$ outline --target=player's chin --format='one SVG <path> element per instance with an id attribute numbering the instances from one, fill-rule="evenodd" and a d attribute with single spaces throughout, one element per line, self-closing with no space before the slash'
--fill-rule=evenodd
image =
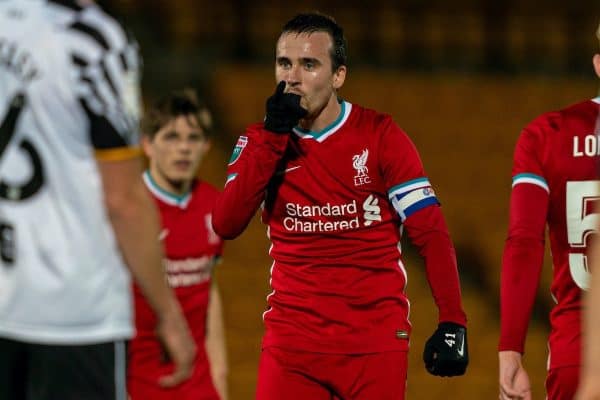
<path id="1" fill-rule="evenodd" d="M 193 179 L 194 177 L 193 171 L 191 169 L 187 170 L 183 170 L 177 169 L 179 170 L 173 171 L 171 172 L 168 177 L 169 181 L 176 184 L 182 184 L 189 181 Z"/>
<path id="2" fill-rule="evenodd" d="M 190 162 L 190 164 L 180 165 L 176 165 L 169 171 L 171 176 L 174 178 L 183 179 L 187 179 L 189 176 L 193 175 L 193 166 Z"/>

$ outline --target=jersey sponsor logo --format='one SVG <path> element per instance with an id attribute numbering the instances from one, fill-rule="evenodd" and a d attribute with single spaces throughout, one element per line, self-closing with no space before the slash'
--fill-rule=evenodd
<path id="1" fill-rule="evenodd" d="M 295 203 L 286 203 L 285 207 L 287 215 L 283 220 L 283 225 L 286 230 L 296 232 L 332 232 L 359 229 L 361 226 L 360 214 L 358 209 L 357 200 L 346 203 L 336 204 L 327 203 L 323 205 L 302 205 Z M 380 206 L 378 205 L 379 199 L 371 193 L 362 204 L 363 226 L 371 226 L 374 222 L 382 220 Z"/>
<path id="2" fill-rule="evenodd" d="M 248 137 L 246 136 L 240 136 L 235 146 L 230 159 L 228 165 L 232 165 L 238 160 L 242 153 L 248 142 Z"/>
<path id="3" fill-rule="evenodd" d="M 167 281 L 171 287 L 181 287 L 193 285 L 208 281 L 211 276 L 212 269 L 214 265 L 214 257 L 208 256 L 203 256 L 198 258 L 190 258 L 179 260 L 164 259 L 163 262 L 165 270 L 167 274 Z"/>
<path id="4" fill-rule="evenodd" d="M 324 205 L 302 205 L 294 203 L 286 203 L 285 207 L 288 216 L 283 219 L 283 225 L 286 230 L 296 232 L 332 232 L 359 228 L 360 224 L 358 216 L 357 202 L 354 200 L 351 202 L 342 204 L 334 205 L 328 202 Z M 325 220 L 308 220 L 315 217 L 338 217 L 329 221 Z"/>
<path id="5" fill-rule="evenodd" d="M 375 221 L 382 221 L 381 214 L 381 210 L 378 204 L 379 199 L 374 196 L 370 194 L 363 203 L 364 217 L 364 225 L 369 226 Z"/>
<path id="6" fill-rule="evenodd" d="M 356 175 L 354 177 L 354 186 L 360 186 L 370 183 L 371 179 L 368 174 L 369 171 L 366 165 L 368 158 L 369 153 L 368 149 L 364 149 L 362 153 L 353 156 L 352 159 L 353 163 L 353 167 L 356 171 Z"/>

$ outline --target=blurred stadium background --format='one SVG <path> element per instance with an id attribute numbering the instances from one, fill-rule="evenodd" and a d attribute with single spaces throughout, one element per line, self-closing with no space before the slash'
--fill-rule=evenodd
<path id="1" fill-rule="evenodd" d="M 471 364 L 466 377 L 439 380 L 426 374 L 420 358 L 424 342 L 435 328 L 437 316 L 420 262 L 406 242 L 404 246 L 412 307 L 411 318 L 414 327 L 407 394 L 409 399 L 497 399 L 498 292 L 501 257 L 507 225 L 513 145 L 522 127 L 538 115 L 598 95 L 598 85 L 590 61 L 599 46 L 594 34 L 600 20 L 600 4 L 597 0 L 495 1 L 476 0 L 432 1 L 411 0 L 329 1 L 308 0 L 301 2 L 222 0 L 112 0 L 99 2 L 131 28 L 140 43 L 145 62 L 143 88 L 146 102 L 175 87 L 194 86 L 216 114 L 218 133 L 212 152 L 201 168 L 201 176 L 221 188 L 224 181 L 225 165 L 235 140 L 247 124 L 263 118 L 265 100 L 274 89 L 273 66 L 274 45 L 282 23 L 300 11 L 317 10 L 333 15 L 345 29 L 349 44 L 349 74 L 340 96 L 354 102 L 390 113 L 415 142 L 443 207 L 457 251 L 466 310 L 468 314 Z M 268 291 L 269 249 L 264 227 L 257 218 L 240 238 L 227 244 L 224 261 L 216 273 L 223 294 L 230 365 L 230 392 L 232 400 L 253 399 L 262 328 L 261 316 Z M 535 400 L 544 398 L 547 316 L 552 301 L 548 290 L 551 271 L 548 256 L 528 337 L 525 362 L 532 379 Z"/>

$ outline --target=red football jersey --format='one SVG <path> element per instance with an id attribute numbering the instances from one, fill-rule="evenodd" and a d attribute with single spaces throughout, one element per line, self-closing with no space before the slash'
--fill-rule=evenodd
<path id="1" fill-rule="evenodd" d="M 272 293 L 268 295 L 268 308 L 264 315 L 266 331 L 262 346 L 276 346 L 326 353 L 362 353 L 407 349 L 410 326 L 408 319 L 409 303 L 405 293 L 407 274 L 401 259 L 401 227 L 420 213 L 423 220 L 431 219 L 431 227 L 424 236 L 435 235 L 437 255 L 428 260 L 440 270 L 439 277 L 429 268 L 428 276 L 440 284 L 434 290 L 440 311 L 440 318 L 464 324 L 454 253 L 437 201 L 414 145 L 389 117 L 343 101 L 339 118 L 321 132 L 310 132 L 295 128 L 292 135 L 278 135 L 265 131 L 262 124 L 252 125 L 238 140 L 229 165 L 227 183 L 215 209 L 213 223 L 217 232 L 228 239 L 240 233 L 262 201 L 263 207 L 262 218 L 272 244 L 269 252 L 274 261 L 271 270 Z M 415 228 L 415 236 L 420 240 L 420 230 Z M 429 254 L 433 250 L 424 245 L 423 250 Z"/>
<path id="2" fill-rule="evenodd" d="M 588 286 L 589 274 L 585 252 L 592 233 L 595 233 L 598 220 L 595 204 L 600 198 L 597 157 L 600 153 L 598 125 L 599 101 L 595 99 L 578 104 L 557 112 L 546 113 L 535 120 L 524 129 L 517 143 L 514 158 L 509 235 L 504 252 L 502 282 L 502 320 L 500 350 L 513 350 L 523 352 L 526 330 L 540 276 L 543 256 L 544 227 L 548 226 L 553 265 L 552 296 L 556 304 L 551 312 L 550 357 L 550 368 L 580 364 L 580 328 L 581 294 Z"/>
<path id="3" fill-rule="evenodd" d="M 167 280 L 174 290 L 197 345 L 198 357 L 206 365 L 197 365 L 195 369 L 203 369 L 208 373 L 208 366 L 205 353 L 206 322 L 212 271 L 217 259 L 221 256 L 223 244 L 222 239 L 213 232 L 211 221 L 212 209 L 218 194 L 217 190 L 209 184 L 201 181 L 195 181 L 190 192 L 184 196 L 178 197 L 161 189 L 152 179 L 149 172 L 145 172 L 143 178 L 156 203 L 160 213 L 162 230 L 158 239 L 164 243 L 165 253 L 164 266 Z M 163 355 L 161 347 L 156 337 L 156 317 L 137 286 L 134 287 L 136 334 L 130 345 L 129 375 L 138 375 L 155 382 L 154 377 L 164 374 L 165 367 L 164 363 L 159 367 L 155 368 Z"/>

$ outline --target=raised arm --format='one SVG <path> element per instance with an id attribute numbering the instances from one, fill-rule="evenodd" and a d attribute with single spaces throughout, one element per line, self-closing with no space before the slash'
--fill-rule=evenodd
<path id="1" fill-rule="evenodd" d="M 243 232 L 258 208 L 264 199 L 266 188 L 286 150 L 290 133 L 299 120 L 307 113 L 300 105 L 300 96 L 292 93 L 284 93 L 285 82 L 281 81 L 277 86 L 276 91 L 266 102 L 266 118 L 264 124 L 256 124 L 247 128 L 245 135 L 239 137 L 228 165 L 227 177 L 224 190 L 221 194 L 213 211 L 213 217 L 212 221 L 215 232 L 225 239 L 233 239 Z"/>

